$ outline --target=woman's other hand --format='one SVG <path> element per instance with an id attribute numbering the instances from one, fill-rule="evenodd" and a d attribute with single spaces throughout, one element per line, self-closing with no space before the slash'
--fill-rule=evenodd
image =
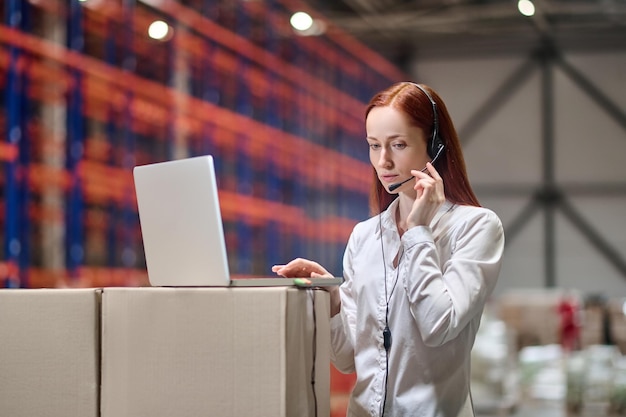
<path id="1" fill-rule="evenodd" d="M 276 265 L 272 266 L 272 271 L 278 275 L 288 278 L 315 278 L 322 277 L 333 278 L 332 274 L 319 264 L 313 261 L 301 258 L 297 258 L 284 265 Z M 339 313 L 341 308 L 341 303 L 339 290 L 339 286 L 330 286 L 321 288 L 329 292 L 330 296 L 330 315 L 332 317 Z"/>
<path id="2" fill-rule="evenodd" d="M 286 278 L 309 277 L 333 277 L 326 269 L 316 262 L 301 258 L 297 258 L 284 265 L 275 265 L 272 267 L 272 271 L 277 274 Z"/>

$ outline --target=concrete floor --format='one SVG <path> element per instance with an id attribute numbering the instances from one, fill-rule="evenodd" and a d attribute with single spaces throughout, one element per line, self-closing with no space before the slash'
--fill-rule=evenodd
<path id="1" fill-rule="evenodd" d="M 567 412 L 565 407 L 561 402 L 539 401 L 522 401 L 515 407 L 506 409 L 477 412 L 475 417 L 624 417 L 611 414 L 607 414 L 606 407 L 590 408 L 577 413 L 571 412 Z"/>

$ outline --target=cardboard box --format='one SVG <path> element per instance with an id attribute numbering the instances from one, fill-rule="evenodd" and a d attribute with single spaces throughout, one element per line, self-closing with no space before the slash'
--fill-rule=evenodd
<path id="1" fill-rule="evenodd" d="M 582 302 L 580 294 L 572 290 L 554 289 L 511 289 L 498 297 L 496 307 L 498 316 L 516 334 L 516 346 L 517 350 L 527 346 L 547 345 L 560 343 L 562 319 L 559 309 L 560 303 L 566 299 L 572 300 L 580 308 Z"/>
<path id="2" fill-rule="evenodd" d="M 607 303 L 609 335 L 611 340 L 619 349 L 622 354 L 626 356 L 626 299 L 621 297 L 614 297 L 609 299 Z"/>
<path id="3" fill-rule="evenodd" d="M 580 349 L 591 346 L 603 344 L 605 340 L 605 314 L 604 307 L 595 305 L 583 308 L 581 318 L 580 341 Z"/>
<path id="4" fill-rule="evenodd" d="M 99 417 L 99 305 L 100 291 L 93 289 L 68 290 L 54 289 L 30 290 L 4 289 L 0 291 L 0 415 L 14 417 Z"/>
<path id="5" fill-rule="evenodd" d="M 196 417 L 201 415 L 226 417 L 252 416 L 257 417 L 330 416 L 329 295 L 323 291 L 282 287 L 278 288 L 118 288 L 104 289 L 102 304 L 102 372 L 101 417 Z M 314 391 L 311 381 L 313 371 L 315 375 Z"/>

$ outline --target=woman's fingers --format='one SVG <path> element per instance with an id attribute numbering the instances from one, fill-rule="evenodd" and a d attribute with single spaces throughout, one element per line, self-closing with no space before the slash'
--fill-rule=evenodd
<path id="1" fill-rule="evenodd" d="M 275 265 L 273 266 L 272 266 L 271 270 L 278 275 L 285 277 L 283 276 L 285 276 L 282 272 L 282 271 L 285 266 L 286 265 Z"/>
<path id="2" fill-rule="evenodd" d="M 433 163 L 428 162 L 426 165 L 426 167 L 430 174 L 430 176 L 436 180 L 441 181 L 442 179 L 439 174 L 438 172 L 432 164 Z"/>
<path id="3" fill-rule="evenodd" d="M 330 276 L 329 272 L 318 263 L 302 258 L 298 258 L 293 260 L 285 265 L 275 265 L 272 267 L 272 271 L 284 277 L 312 277 L 314 273 L 323 276 Z"/>
<path id="4" fill-rule="evenodd" d="M 418 193 L 418 198 L 425 194 L 429 196 L 429 199 L 433 199 L 437 203 L 442 202 L 445 198 L 443 187 L 443 181 L 438 172 L 430 162 L 425 165 L 429 173 L 415 170 L 411 173 L 418 178 L 414 188 Z M 434 196 L 432 193 L 434 190 Z"/>
<path id="5" fill-rule="evenodd" d="M 416 171 L 411 171 L 418 179 L 414 187 L 417 194 L 407 221 L 410 227 L 420 225 L 429 225 L 440 206 L 444 203 L 445 199 L 444 185 L 442 179 L 437 171 L 431 163 L 427 163 L 426 168 L 428 172 Z"/>

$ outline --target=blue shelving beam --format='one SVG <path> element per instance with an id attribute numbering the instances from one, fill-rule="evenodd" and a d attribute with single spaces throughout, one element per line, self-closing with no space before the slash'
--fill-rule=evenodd
<path id="1" fill-rule="evenodd" d="M 248 134 L 239 133 L 237 139 L 238 144 L 236 157 L 237 193 L 252 197 L 254 176 L 253 169 L 253 162 L 249 155 L 249 142 L 255 139 Z M 248 219 L 242 218 L 237 221 L 236 231 L 237 235 L 237 245 L 236 260 L 238 273 L 248 274 L 252 273 L 254 238 L 252 229 Z M 246 58 L 240 56 L 238 66 L 239 68 L 235 96 L 235 111 L 250 118 L 254 118 L 254 110 L 250 91 L 246 81 L 245 76 L 250 64 Z M 247 38 L 251 31 L 250 19 L 245 10 L 237 8 L 237 33 Z"/>
<path id="2" fill-rule="evenodd" d="M 110 268 L 117 266 L 117 256 L 118 240 L 117 236 L 119 212 L 119 205 L 114 201 L 108 201 L 106 205 L 106 214 L 107 218 L 106 231 L 106 266 Z M 119 145 L 117 138 L 119 137 L 119 132 L 116 121 L 117 115 L 112 103 L 108 103 L 107 116 L 105 127 L 106 137 L 109 143 L 110 153 L 108 157 L 108 165 L 112 168 L 116 166 L 116 160 L 117 152 L 115 152 Z M 109 65 L 113 67 L 117 66 L 117 49 L 116 45 L 117 39 L 116 34 L 118 27 L 118 22 L 107 20 L 107 34 L 105 42 L 104 54 L 105 62 Z"/>
<path id="3" fill-rule="evenodd" d="M 121 210 L 121 223 L 123 227 L 119 231 L 122 248 L 120 262 L 122 267 L 126 268 L 130 268 L 135 265 L 137 256 L 135 245 L 135 228 L 138 223 L 138 218 L 133 197 L 134 189 L 131 187 L 127 187 L 124 193 Z M 134 26 L 134 15 L 136 4 L 136 0 L 125 0 L 122 2 L 123 8 L 123 19 L 124 25 L 123 40 L 123 60 L 122 65 L 125 72 L 133 73 L 136 69 L 136 54 L 133 48 Z M 135 158 L 136 137 L 132 127 L 132 118 L 130 108 L 133 102 L 134 96 L 133 91 L 125 91 L 126 101 L 129 108 L 125 111 L 122 136 L 123 138 L 123 159 L 120 166 L 127 172 L 131 172 L 136 163 Z"/>
<path id="4" fill-rule="evenodd" d="M 66 169 L 71 179 L 66 198 L 65 224 L 66 232 L 66 267 L 69 278 L 73 280 L 78 279 L 78 272 L 84 261 L 84 200 L 82 182 L 78 169 L 84 153 L 85 135 L 85 130 L 83 112 L 83 74 L 75 68 L 68 68 L 68 74 L 73 83 L 67 98 L 67 115 L 66 126 L 67 130 L 66 147 Z M 67 26 L 67 46 L 71 51 L 82 53 L 84 48 L 83 21 L 82 7 L 79 0 L 70 0 Z"/>
<path id="5" fill-rule="evenodd" d="M 283 251 L 286 246 L 285 244 L 286 240 L 282 238 L 280 233 L 279 224 L 274 215 L 265 228 L 266 265 L 270 266 L 273 265 L 283 263 L 287 261 L 286 255 Z M 277 129 L 282 130 L 284 126 L 283 125 L 280 112 L 279 103 L 276 93 L 277 76 L 268 68 L 267 73 L 269 88 L 269 95 L 265 112 L 265 123 L 270 126 Z M 276 157 L 273 151 L 268 160 L 266 175 L 266 198 L 272 202 L 281 202 L 281 182 L 276 161 Z M 277 54 L 278 45 L 277 36 L 271 24 L 265 23 L 266 38 L 267 42 L 266 47 L 271 54 Z M 276 0 L 267 0 L 267 8 L 271 14 L 276 7 Z"/>
<path id="6" fill-rule="evenodd" d="M 21 76 L 20 101 L 20 114 L 21 138 L 18 145 L 19 147 L 18 157 L 20 173 L 18 180 L 18 196 L 19 218 L 20 250 L 18 258 L 18 262 L 20 274 L 20 287 L 27 288 L 29 285 L 29 267 L 31 263 L 31 244 L 30 246 L 32 224 L 29 212 L 31 198 L 30 175 L 30 165 L 32 157 L 31 145 L 32 141 L 28 123 L 32 118 L 33 114 L 32 103 L 28 96 L 30 79 L 26 72 Z M 32 28 L 31 21 L 32 14 L 29 12 L 30 4 L 23 4 L 22 30 L 26 32 L 30 32 Z"/>
<path id="7" fill-rule="evenodd" d="M 23 193 L 21 189 L 25 183 L 20 179 L 21 163 L 18 153 L 18 158 L 12 158 L 7 161 L 5 168 L 5 187 L 4 191 L 5 207 L 4 257 L 6 265 L 6 273 L 2 278 L 3 288 L 19 288 L 22 284 L 21 279 L 22 253 L 26 244 L 22 231 L 24 224 L 28 221 L 26 210 L 22 207 Z M 24 139 L 24 123 L 22 111 L 26 98 L 24 86 L 25 76 L 19 72 L 19 61 L 25 57 L 24 52 L 14 46 L 10 46 L 6 90 L 7 131 L 6 141 L 20 151 L 22 150 L 22 143 Z M 28 5 L 24 2 L 17 0 L 8 0 L 5 4 L 5 24 L 13 29 L 24 30 L 24 16 Z"/>

